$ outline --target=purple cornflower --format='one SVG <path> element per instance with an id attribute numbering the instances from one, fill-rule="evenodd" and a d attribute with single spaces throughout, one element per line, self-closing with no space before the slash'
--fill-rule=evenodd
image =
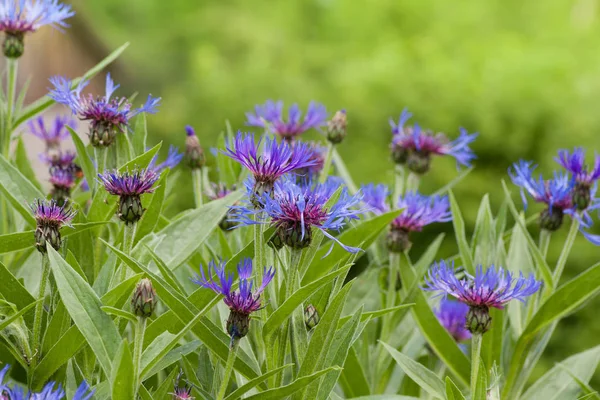
<path id="1" fill-rule="evenodd" d="M 466 328 L 466 318 L 469 310 L 469 306 L 461 302 L 449 300 L 445 298 L 441 300 L 439 307 L 434 311 L 440 323 L 457 342 L 458 342 L 470 339 L 471 333 Z"/>
<path id="2" fill-rule="evenodd" d="M 60 3 L 56 0 L 0 0 L 0 31 L 5 32 L 5 40 L 3 46 L 4 55 L 9 58 L 18 58 L 24 53 L 24 34 L 36 31 L 45 25 L 49 25 L 59 30 L 68 27 L 65 21 L 68 18 L 72 17 L 75 13 L 71 10 L 71 6 Z"/>
<path id="3" fill-rule="evenodd" d="M 572 194 L 573 203 L 578 210 L 585 210 L 591 205 L 591 197 L 592 187 L 600 177 L 600 155 L 596 154 L 593 168 L 590 171 L 585 163 L 585 152 L 583 148 L 575 148 L 572 154 L 567 150 L 559 150 L 558 157 L 554 159 L 569 172 L 573 175 L 575 182 Z"/>
<path id="4" fill-rule="evenodd" d="M 142 194 L 154 192 L 155 188 L 153 186 L 161 175 L 149 167 L 148 169 L 136 170 L 130 173 L 129 171 L 122 173 L 116 171 L 108 171 L 103 174 L 98 174 L 99 182 L 103 184 L 108 193 L 121 197 L 117 214 L 121 220 L 126 223 L 135 223 L 140 219 L 144 211 L 140 197 Z"/>
<path id="5" fill-rule="evenodd" d="M 49 201 L 38 199 L 30 206 L 36 220 L 36 225 L 35 238 L 36 248 L 41 252 L 45 254 L 47 242 L 56 250 L 60 249 L 62 242 L 60 232 L 60 228 L 64 225 L 71 226 L 71 222 L 76 213 L 73 209 L 64 205 L 60 207 L 54 199 Z"/>
<path id="6" fill-rule="evenodd" d="M 176 387 L 174 393 L 172 393 L 173 397 L 173 400 L 194 400 L 195 398 L 191 395 L 192 393 L 192 388 L 187 386 L 182 386 L 184 387 Z"/>
<path id="7" fill-rule="evenodd" d="M 47 164 L 51 167 L 56 167 L 64 169 L 71 167 L 74 161 L 78 154 L 68 150 L 64 151 L 53 151 L 55 150 L 43 153 L 39 155 L 40 160 Z"/>
<path id="8" fill-rule="evenodd" d="M 536 280 L 532 274 L 527 279 L 521 274 L 515 279 L 510 271 L 506 271 L 501 267 L 497 268 L 492 264 L 484 273 L 481 265 L 477 265 L 475 277 L 465 273 L 466 277 L 459 280 L 455 275 L 454 264 L 441 261 L 439 263 L 435 263 L 429 271 L 426 280 L 427 286 L 424 290 L 441 292 L 441 294 L 453 296 L 461 302 L 467 304 L 470 308 L 467 318 L 466 328 L 472 333 L 482 334 L 489 329 L 491 322 L 489 311 L 490 307 L 502 309 L 507 302 L 514 299 L 522 301 L 540 289 L 542 283 Z"/>
<path id="9" fill-rule="evenodd" d="M 124 97 L 117 97 L 111 98 L 113 94 L 120 85 L 115 85 L 109 74 L 106 75 L 106 92 L 104 96 L 83 95 L 82 90 L 89 84 L 89 80 L 81 80 L 73 90 L 74 83 L 63 77 L 54 76 L 49 80 L 55 87 L 49 92 L 49 97 L 61 104 L 69 106 L 74 114 L 78 115 L 79 119 L 90 121 L 90 143 L 94 146 L 109 146 L 113 143 L 117 133 L 126 133 L 129 126 L 129 120 L 140 113 L 155 113 L 160 102 L 160 98 L 153 98 L 150 94 L 142 107 L 132 110 L 132 104 Z"/>
<path id="10" fill-rule="evenodd" d="M 227 331 L 233 342 L 247 335 L 249 329 L 250 315 L 262 308 L 261 299 L 261 295 L 274 276 L 275 272 L 274 268 L 264 268 L 263 275 L 263 280 L 258 288 L 253 291 L 252 270 L 252 260 L 249 258 L 244 258 L 237 266 L 239 281 L 238 289 L 233 290 L 233 274 L 227 274 L 225 270 L 225 261 L 219 261 L 219 265 L 213 261 L 209 263 L 206 275 L 203 268 L 200 268 L 201 276 L 197 276 L 194 282 L 201 286 L 212 290 L 216 293 L 224 296 L 224 302 L 230 309 L 230 314 L 227 324 Z"/>
<path id="11" fill-rule="evenodd" d="M 589 214 L 590 211 L 600 208 L 600 199 L 595 197 L 596 191 L 595 186 L 590 188 L 586 195 L 587 208 L 579 210 L 573 200 L 578 196 L 576 180 L 570 177 L 568 173 L 558 172 L 554 173 L 553 179 L 546 180 L 540 175 L 538 179 L 533 178 L 533 172 L 537 166 L 528 161 L 519 160 L 509 171 L 509 175 L 514 184 L 521 187 L 521 196 L 526 210 L 527 202 L 526 192 L 537 202 L 546 204 L 547 208 L 540 214 L 540 225 L 544 230 L 555 231 L 559 229 L 563 222 L 565 213 L 576 219 L 581 223 L 580 232 L 591 242 L 596 245 L 600 245 L 600 236 L 586 232 L 583 228 L 591 228 L 592 220 Z"/>
<path id="12" fill-rule="evenodd" d="M 75 178 L 72 171 L 68 169 L 54 168 L 51 171 L 51 175 L 49 180 L 53 187 L 51 192 L 52 198 L 56 201 L 59 206 L 63 206 L 67 201 L 70 196 L 72 187 L 73 187 L 75 182 Z"/>
<path id="13" fill-rule="evenodd" d="M 363 194 L 363 203 L 367 205 L 370 209 L 368 210 L 378 215 L 382 214 L 390 211 L 390 208 L 388 204 L 388 199 L 390 195 L 389 189 L 387 185 L 381 184 L 376 185 L 372 183 L 361 186 L 361 190 Z"/>
<path id="14" fill-rule="evenodd" d="M 287 121 L 284 121 L 283 110 L 283 102 L 269 100 L 263 105 L 256 105 L 254 113 L 246 113 L 247 120 L 246 124 L 249 126 L 254 126 L 266 128 L 278 135 L 283 139 L 290 142 L 294 140 L 299 135 L 311 129 L 319 129 L 327 124 L 327 112 L 324 106 L 315 102 L 310 102 L 307 112 L 303 120 L 301 120 L 302 114 L 297 104 L 294 104 L 289 108 Z"/>
<path id="15" fill-rule="evenodd" d="M 340 186 L 339 179 L 329 179 L 324 183 L 313 184 L 309 181 L 305 186 L 294 183 L 293 177 L 287 177 L 276 184 L 273 194 L 266 193 L 257 199 L 262 209 L 249 208 L 245 206 L 231 207 L 236 211 L 233 220 L 244 225 L 257 224 L 257 223 L 270 224 L 276 227 L 277 234 L 282 243 L 292 248 L 299 249 L 309 246 L 312 239 L 312 227 L 318 229 L 327 237 L 336 242 L 346 250 L 355 253 L 362 249 L 344 245 L 336 238 L 330 234 L 328 230 L 339 231 L 345 226 L 348 220 L 356 219 L 366 211 L 356 207 L 361 203 L 362 193 L 351 196 L 345 186 L 341 191 L 339 198 L 334 204 L 328 206 L 327 202 Z M 267 215 L 265 219 L 254 219 L 255 215 Z"/>
<path id="16" fill-rule="evenodd" d="M 156 165 L 158 154 L 154 156 L 149 165 L 148 168 L 153 170 L 157 173 L 161 172 L 167 168 L 172 169 L 176 167 L 180 163 L 183 158 L 184 154 L 179 152 L 176 146 L 170 145 L 167 157 L 162 163 Z"/>
<path id="17" fill-rule="evenodd" d="M 264 136 L 264 149 L 258 156 L 258 150 L 262 143 L 262 137 L 256 145 L 254 135 L 238 132 L 234 140 L 226 144 L 226 150 L 222 153 L 237 161 L 249 170 L 254 178 L 254 189 L 250 199 L 258 207 L 257 199 L 265 193 L 271 191 L 277 179 L 285 174 L 298 169 L 307 168 L 317 164 L 309 147 L 306 143 L 296 143 L 293 147 L 284 142 L 278 144 L 276 140 Z"/>
<path id="18" fill-rule="evenodd" d="M 297 169 L 292 172 L 295 174 L 301 176 L 305 176 L 309 177 L 316 176 L 321 172 L 324 166 L 325 159 L 328 149 L 316 142 L 306 142 L 307 147 L 310 154 L 309 160 L 313 161 L 313 165 L 302 168 Z M 296 146 L 298 146 L 302 142 L 296 141 L 292 143 L 292 151 L 295 151 Z"/>
<path id="19" fill-rule="evenodd" d="M 46 124 L 42 116 L 30 121 L 28 125 L 30 133 L 41 139 L 45 142 L 47 150 L 56 149 L 60 147 L 61 141 L 69 137 L 70 135 L 67 127 L 75 128 L 75 121 L 67 116 L 59 116 L 55 117 L 53 122 L 49 127 Z"/>
<path id="20" fill-rule="evenodd" d="M 461 165 L 469 167 L 472 161 L 476 156 L 468 145 L 474 141 L 478 134 L 469 134 L 464 128 L 460 128 L 460 134 L 458 138 L 453 141 L 449 141 L 447 137 L 441 133 L 434 134 L 430 131 L 424 130 L 417 124 L 410 126 L 405 126 L 406 122 L 413 115 L 404 109 L 397 124 L 392 120 L 390 120 L 393 136 L 391 147 L 392 153 L 392 157 L 396 163 L 402 164 L 406 163 L 408 168 L 415 173 L 422 174 L 429 170 L 432 154 L 439 155 L 449 155 L 455 158 L 457 162 L 457 166 Z"/>

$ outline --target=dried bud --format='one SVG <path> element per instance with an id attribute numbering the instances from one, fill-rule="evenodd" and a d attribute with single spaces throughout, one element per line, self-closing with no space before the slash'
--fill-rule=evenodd
<path id="1" fill-rule="evenodd" d="M 15 59 L 21 57 L 24 52 L 24 32 L 5 32 L 5 39 L 3 45 L 3 50 L 4 54 L 7 58 L 11 58 Z"/>
<path id="2" fill-rule="evenodd" d="M 201 169 L 206 163 L 206 158 L 202 148 L 193 128 L 187 125 L 186 130 L 187 135 L 186 140 L 185 158 L 188 165 L 191 169 Z"/>
<path id="3" fill-rule="evenodd" d="M 228 318 L 226 328 L 228 333 L 233 340 L 237 340 L 246 336 L 249 330 L 250 318 L 249 314 L 239 312 L 232 309 Z"/>
<path id="4" fill-rule="evenodd" d="M 142 216 L 144 211 L 140 197 L 141 196 L 128 196 L 124 195 L 119 197 L 119 208 L 117 214 L 121 220 L 127 223 L 134 223 L 138 221 Z"/>
<path id="5" fill-rule="evenodd" d="M 120 125 L 116 125 L 107 122 L 103 123 L 92 124 L 90 127 L 90 131 L 88 135 L 90 140 L 90 144 L 95 147 L 108 147 L 112 145 L 115 140 L 117 134 L 122 131 Z"/>
<path id="6" fill-rule="evenodd" d="M 328 122 L 327 138 L 330 143 L 337 144 L 341 143 L 346 136 L 347 132 L 347 116 L 345 110 L 337 111 L 332 120 Z"/>
<path id="7" fill-rule="evenodd" d="M 393 253 L 401 253 L 409 249 L 412 244 L 409 239 L 409 232 L 403 229 L 398 229 L 392 228 L 389 232 L 386 237 L 386 244 L 389 251 Z"/>
<path id="8" fill-rule="evenodd" d="M 156 293 L 149 278 L 143 278 L 138 284 L 134 292 L 131 302 L 133 312 L 138 316 L 146 318 L 152 316 L 156 304 L 157 298 Z"/>
<path id="9" fill-rule="evenodd" d="M 319 322 L 320 321 L 320 317 L 318 312 L 315 307 L 311 304 L 307 305 L 304 311 L 304 318 L 305 324 L 308 330 L 310 330 L 314 328 Z"/>
<path id="10" fill-rule="evenodd" d="M 466 318 L 466 328 L 473 334 L 483 334 L 488 331 L 491 325 L 492 318 L 489 314 L 489 308 L 486 306 L 470 306 L 470 308 Z"/>
<path id="11" fill-rule="evenodd" d="M 417 174 L 424 174 L 429 171 L 431 162 L 431 157 L 429 153 L 423 153 L 416 151 L 411 151 L 408 155 L 406 163 L 409 170 Z"/>
<path id="12" fill-rule="evenodd" d="M 557 207 L 553 207 L 552 209 L 548 208 L 541 212 L 539 222 L 540 220 L 540 227 L 551 232 L 558 230 L 561 226 L 564 218 L 564 213 L 562 209 Z"/>

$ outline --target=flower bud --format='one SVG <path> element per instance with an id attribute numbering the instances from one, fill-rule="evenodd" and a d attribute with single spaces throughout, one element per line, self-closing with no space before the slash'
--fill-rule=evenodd
<path id="1" fill-rule="evenodd" d="M 21 57 L 24 52 L 24 32 L 11 32 L 13 33 L 6 32 L 4 41 L 3 46 L 3 52 L 6 57 L 14 59 Z"/>
<path id="2" fill-rule="evenodd" d="M 36 248 L 42 253 L 47 253 L 47 243 L 51 245 L 54 249 L 58 251 L 62 244 L 61 235 L 58 226 L 53 224 L 44 224 L 46 225 L 37 226 L 35 233 L 35 238 Z"/>
<path id="3" fill-rule="evenodd" d="M 307 305 L 304 311 L 304 321 L 307 328 L 309 330 L 313 329 L 319 322 L 320 321 L 320 317 L 318 312 L 315 307 L 311 304 L 310 304 L 308 305 Z"/>
<path id="4" fill-rule="evenodd" d="M 283 248 L 284 244 L 279 234 L 276 234 L 272 236 L 268 243 L 268 245 L 277 251 Z"/>
<path id="5" fill-rule="evenodd" d="M 117 133 L 119 133 L 119 127 L 109 123 L 99 123 L 97 124 L 92 124 L 90 127 L 90 131 L 88 135 L 90 140 L 90 144 L 95 147 L 108 147 L 112 145 L 115 140 Z"/>
<path id="6" fill-rule="evenodd" d="M 227 232 L 233 229 L 236 225 L 236 223 L 230 220 L 232 216 L 231 215 L 231 211 L 229 211 L 221 220 L 219 223 L 219 226 L 222 231 Z"/>
<path id="7" fill-rule="evenodd" d="M 237 340 L 246 336 L 249 330 L 250 318 L 250 314 L 241 313 L 234 310 L 231 310 L 228 318 L 226 328 L 228 333 L 233 340 Z"/>
<path id="8" fill-rule="evenodd" d="M 553 207 L 552 209 L 548 208 L 541 212 L 539 221 L 540 223 L 540 227 L 551 232 L 557 230 L 561 227 L 564 217 L 564 213 L 562 209 L 557 207 Z"/>
<path id="9" fill-rule="evenodd" d="M 274 187 L 274 183 L 270 182 L 256 181 L 254 184 L 251 196 L 250 195 L 250 200 L 254 206 L 258 209 L 263 208 L 263 206 L 260 200 L 266 193 L 270 193 L 272 198 L 273 194 L 272 194 Z"/>
<path id="10" fill-rule="evenodd" d="M 305 229 L 304 234 L 302 234 L 301 226 L 293 226 L 287 227 L 283 226 L 278 229 L 277 233 L 281 241 L 286 245 L 291 248 L 296 249 L 301 249 L 305 248 L 309 246 L 312 240 L 312 233 L 311 229 Z"/>
<path id="11" fill-rule="evenodd" d="M 401 164 L 399 165 L 405 164 L 408 158 L 409 153 L 408 149 L 405 148 L 401 145 L 396 143 L 392 143 L 391 148 L 391 157 L 395 164 Z"/>
<path id="12" fill-rule="evenodd" d="M 388 233 L 386 237 L 386 244 L 389 251 L 393 253 L 401 253 L 410 248 L 412 244 L 409 239 L 409 232 L 405 230 L 392 228 Z"/>
<path id="13" fill-rule="evenodd" d="M 132 309 L 135 315 L 146 318 L 151 317 L 155 308 L 157 299 L 156 293 L 149 278 L 144 278 L 138 283 L 131 300 Z"/>
<path id="14" fill-rule="evenodd" d="M 141 201 L 140 196 L 127 196 L 123 195 L 125 196 L 120 196 L 119 203 L 119 207 L 117 213 L 120 219 L 126 223 L 134 223 L 138 221 L 142 216 L 145 210 L 144 209 Z"/>
<path id="15" fill-rule="evenodd" d="M 408 155 L 406 163 L 409 170 L 417 174 L 424 174 L 429 171 L 431 162 L 431 158 L 430 154 L 421 153 L 417 151 L 411 151 Z"/>
<path id="16" fill-rule="evenodd" d="M 467 313 L 466 322 L 466 328 L 473 334 L 483 334 L 488 331 L 491 325 L 492 318 L 489 314 L 489 308 L 486 306 L 470 306 L 469 312 Z"/>
<path id="17" fill-rule="evenodd" d="M 188 165 L 191 169 L 199 169 L 203 167 L 206 163 L 206 158 L 203 150 L 193 128 L 187 125 L 186 130 L 187 135 L 186 140 L 185 158 Z"/>
<path id="18" fill-rule="evenodd" d="M 572 201 L 576 208 L 581 211 L 586 209 L 590 205 L 591 199 L 591 194 L 590 185 L 583 183 L 576 183 L 573 189 L 572 194 Z"/>
<path id="19" fill-rule="evenodd" d="M 337 111 L 332 120 L 328 122 L 327 137 L 328 141 L 333 144 L 337 144 L 341 143 L 346 136 L 347 132 L 347 116 L 345 110 Z"/>

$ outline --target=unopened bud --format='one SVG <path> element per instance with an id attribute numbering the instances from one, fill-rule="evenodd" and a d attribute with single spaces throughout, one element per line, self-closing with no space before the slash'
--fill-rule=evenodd
<path id="1" fill-rule="evenodd" d="M 564 217 L 564 213 L 562 209 L 557 207 L 553 207 L 552 209 L 548 208 L 541 212 L 539 222 L 540 220 L 540 227 L 551 232 L 558 230 L 561 226 L 563 222 Z"/>
<path id="2" fill-rule="evenodd" d="M 119 207 L 117 213 L 120 219 L 126 223 L 134 223 L 138 221 L 142 216 L 144 212 L 140 196 L 121 196 L 119 200 Z"/>
<path id="3" fill-rule="evenodd" d="M 119 127 L 107 122 L 96 124 L 92 124 L 90 127 L 90 131 L 88 135 L 90 140 L 90 144 L 95 147 L 108 147 L 112 145 L 115 140 L 116 136 L 120 131 Z"/>
<path id="4" fill-rule="evenodd" d="M 328 122 L 327 137 L 328 141 L 334 144 L 340 144 L 346 136 L 347 132 L 347 116 L 345 110 L 341 110 L 337 111 L 332 120 Z"/>
<path id="5" fill-rule="evenodd" d="M 246 336 L 249 330 L 250 319 L 250 315 L 238 312 L 231 310 L 228 318 L 226 328 L 228 333 L 233 340 L 237 340 Z"/>
<path id="6" fill-rule="evenodd" d="M 135 315 L 146 318 L 151 317 L 155 308 L 157 299 L 156 293 L 149 278 L 144 278 L 138 283 L 131 300 L 132 309 Z"/>
<path id="7" fill-rule="evenodd" d="M 315 307 L 311 304 L 307 305 L 304 311 L 304 318 L 305 324 L 308 330 L 310 330 L 314 328 L 319 322 L 320 321 L 320 317 L 318 312 Z"/>
<path id="8" fill-rule="evenodd" d="M 394 163 L 402 165 L 405 164 L 408 158 L 409 153 L 408 149 L 407 149 L 400 144 L 394 143 L 392 143 L 391 148 L 391 157 L 394 162 Z"/>
<path id="9" fill-rule="evenodd" d="M 21 57 L 24 52 L 24 32 L 11 32 L 13 33 L 6 32 L 4 41 L 3 46 L 3 52 L 6 57 L 15 59 Z"/>
<path id="10" fill-rule="evenodd" d="M 388 233 L 386 237 L 386 244 L 389 251 L 393 253 L 402 253 L 410 248 L 412 244 L 409 239 L 409 232 L 402 229 L 396 229 L 392 228 Z"/>
<path id="11" fill-rule="evenodd" d="M 587 184 L 578 182 L 573 189 L 572 194 L 572 201 L 576 208 L 581 211 L 586 209 L 590 205 L 591 199 L 591 187 Z"/>
<path id="12" fill-rule="evenodd" d="M 276 234 L 272 236 L 268 243 L 268 245 L 277 251 L 279 251 L 282 247 L 283 249 L 284 244 L 281 238 L 277 232 Z"/>
<path id="13" fill-rule="evenodd" d="M 492 318 L 489 313 L 489 308 L 486 306 L 470 306 L 469 312 L 467 313 L 466 322 L 466 329 L 470 331 L 473 334 L 483 334 L 488 331 L 491 325 Z"/>
<path id="14" fill-rule="evenodd" d="M 430 154 L 426 153 L 422 153 L 417 151 L 411 151 L 408 155 L 406 163 L 408 169 L 413 172 L 420 175 L 424 174 L 429 171 L 431 162 L 431 158 Z"/>
<path id="15" fill-rule="evenodd" d="M 282 242 L 289 247 L 295 249 L 302 249 L 307 247 L 311 244 L 312 238 L 312 232 L 310 228 L 305 229 L 303 233 L 301 227 L 294 225 L 289 227 L 285 226 L 281 226 L 277 231 L 277 233 Z"/>
<path id="16" fill-rule="evenodd" d="M 46 224 L 41 226 L 37 226 L 35 233 L 35 241 L 37 250 L 43 253 L 47 253 L 47 244 L 50 244 L 54 249 L 58 251 L 62 244 L 61 235 L 59 229 L 59 227 L 53 224 Z"/>
<path id="17" fill-rule="evenodd" d="M 206 158 L 203 150 L 193 128 L 190 126 L 186 126 L 186 135 L 187 133 L 186 141 L 185 158 L 188 165 L 191 169 L 199 169 L 203 167 L 206 163 Z"/>

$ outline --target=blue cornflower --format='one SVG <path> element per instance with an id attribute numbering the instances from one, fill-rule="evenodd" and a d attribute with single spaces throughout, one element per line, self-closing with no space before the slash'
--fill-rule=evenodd
<path id="1" fill-rule="evenodd" d="M 149 169 L 135 170 L 130 173 L 129 171 L 122 173 L 116 171 L 107 171 L 103 174 L 98 174 L 99 182 L 104 185 L 107 192 L 120 197 L 120 202 L 117 214 L 121 220 L 127 223 L 135 223 L 140 219 L 144 211 L 140 197 L 142 194 L 154 192 L 155 188 L 153 186 L 160 176 L 154 169 L 148 168 Z"/>
<path id="2" fill-rule="evenodd" d="M 558 156 L 555 160 L 573 175 L 575 182 L 572 194 L 573 203 L 578 210 L 585 210 L 592 204 L 592 193 L 596 188 L 596 182 L 600 177 L 600 155 L 596 155 L 594 165 L 592 169 L 588 171 L 588 167 L 585 163 L 585 151 L 581 148 L 575 148 L 572 154 L 567 150 L 560 150 Z"/>
<path id="3" fill-rule="evenodd" d="M 434 311 L 440 323 L 457 342 L 463 341 L 468 339 L 471 337 L 471 333 L 466 328 L 466 318 L 470 307 L 464 303 L 443 298 L 440 303 L 439 307 Z"/>
<path id="4" fill-rule="evenodd" d="M 254 135 L 238 132 L 233 142 L 228 142 L 223 153 L 237 161 L 249 170 L 254 178 L 254 187 L 251 199 L 257 206 L 256 201 L 263 193 L 271 191 L 276 181 L 282 176 L 292 171 L 313 166 L 317 163 L 308 145 L 304 143 L 295 143 L 293 147 L 285 142 L 278 144 L 276 140 L 264 136 L 256 145 Z M 264 148 L 260 155 L 257 153 L 264 137 Z"/>
<path id="5" fill-rule="evenodd" d="M 48 382 L 43 388 L 41 392 L 35 393 L 31 392 L 27 394 L 19 387 L 11 387 L 3 381 L 10 366 L 7 364 L 0 372 L 0 399 L 15 400 L 60 400 L 65 398 L 65 393 L 61 386 L 56 384 L 55 382 Z M 72 399 L 75 400 L 89 400 L 95 392 L 90 390 L 88 385 L 84 380 L 75 393 Z"/>
<path id="6" fill-rule="evenodd" d="M 167 168 L 172 169 L 176 167 L 180 163 L 184 156 L 184 153 L 179 153 L 179 149 L 176 146 L 170 145 L 167 157 L 161 164 L 156 164 L 158 156 L 158 154 L 155 155 L 149 164 L 148 169 L 152 169 L 157 173 L 163 172 L 162 171 Z"/>
<path id="7" fill-rule="evenodd" d="M 263 307 L 261 303 L 261 294 L 274 277 L 275 271 L 274 267 L 268 268 L 264 267 L 263 276 L 263 280 L 258 288 L 253 291 L 253 282 L 251 279 L 253 267 L 251 258 L 243 258 L 237 266 L 239 281 L 238 289 L 233 290 L 233 274 L 227 274 L 225 270 L 225 262 L 221 260 L 218 264 L 213 261 L 209 262 L 206 275 L 203 268 L 200 268 L 201 276 L 197 276 L 194 282 L 203 287 L 211 289 L 216 293 L 224 296 L 224 302 L 230 309 L 230 314 L 227 324 L 227 331 L 233 342 L 247 335 L 249 329 L 250 315 Z"/>
<path id="8" fill-rule="evenodd" d="M 577 183 L 568 173 L 558 172 L 554 173 L 553 179 L 546 180 L 540 175 L 538 179 L 533 178 L 533 172 L 537 166 L 528 161 L 521 160 L 514 164 L 512 169 L 509 169 L 509 175 L 514 183 L 521 187 L 521 195 L 525 208 L 527 208 L 526 192 L 537 202 L 546 204 L 547 208 L 540 214 L 540 226 L 544 229 L 551 231 L 558 230 L 563 222 L 565 213 L 576 219 L 581 223 L 580 232 L 592 243 L 600 246 L 600 236 L 593 235 L 583 229 L 592 227 L 592 220 L 588 212 L 600 208 L 600 199 L 595 197 L 596 187 L 589 188 L 587 206 L 584 210 L 579 210 L 572 200 L 576 197 Z"/>
<path id="9" fill-rule="evenodd" d="M 43 253 L 47 251 L 46 246 L 48 242 L 56 251 L 60 248 L 62 243 L 60 232 L 60 228 L 64 225 L 71 226 L 71 222 L 77 212 L 65 205 L 58 205 L 55 200 L 42 200 L 38 199 L 30 206 L 36 221 L 36 228 L 34 236 L 37 250 Z"/>
<path id="10" fill-rule="evenodd" d="M 318 103 L 310 102 L 307 112 L 303 120 L 301 120 L 302 114 L 297 104 L 294 104 L 289 108 L 287 121 L 284 120 L 283 113 L 283 101 L 274 102 L 269 100 L 263 105 L 259 105 L 255 106 L 255 113 L 246 113 L 247 121 L 247 125 L 267 128 L 287 141 L 291 141 L 304 132 L 310 129 L 318 129 L 327 124 L 327 112 L 324 106 Z"/>
<path id="11" fill-rule="evenodd" d="M 5 32 L 5 40 L 3 46 L 4 55 L 9 58 L 18 58 L 24 53 L 24 34 L 36 31 L 44 25 L 49 25 L 57 29 L 68 27 L 65 20 L 76 14 L 71 10 L 71 6 L 60 3 L 56 0 L 0 0 L 0 31 Z"/>
<path id="12" fill-rule="evenodd" d="M 542 283 L 534 278 L 533 274 L 526 278 L 520 273 L 518 278 L 514 278 L 512 273 L 505 270 L 501 267 L 497 268 L 492 264 L 484 273 L 481 265 L 477 265 L 475 277 L 465 273 L 466 277 L 459 280 L 455 275 L 454 264 L 441 261 L 432 266 L 428 273 L 424 290 L 441 292 L 441 294 L 453 296 L 461 302 L 467 304 L 470 308 L 467 318 L 467 329 L 472 333 L 482 334 L 489 329 L 491 322 L 489 311 L 490 307 L 502 309 L 506 303 L 514 299 L 522 301 L 539 290 Z"/>
<path id="13" fill-rule="evenodd" d="M 74 114 L 78 115 L 80 119 L 90 121 L 90 143 L 94 146 L 110 146 L 119 132 L 126 133 L 129 126 L 129 120 L 140 113 L 156 113 L 160 100 L 149 95 L 144 105 L 137 109 L 132 109 L 131 103 L 124 97 L 118 97 L 110 98 L 120 85 L 115 85 L 109 74 L 106 75 L 106 92 L 104 96 L 83 95 L 82 90 L 89 84 L 88 80 L 82 79 L 73 90 L 74 83 L 63 77 L 56 76 L 49 79 L 54 86 L 48 96 L 59 103 L 69 106 Z"/>
<path id="14" fill-rule="evenodd" d="M 324 166 L 325 159 L 328 151 L 327 147 L 323 146 L 316 142 L 306 142 L 294 141 L 291 145 L 294 152 L 295 148 L 300 145 L 300 151 L 306 151 L 302 145 L 302 144 L 306 143 L 307 149 L 310 154 L 310 160 L 314 163 L 310 166 L 306 167 L 297 169 L 292 172 L 300 177 L 314 177 L 318 175 L 322 170 Z"/>
<path id="15" fill-rule="evenodd" d="M 75 183 L 75 177 L 71 169 L 53 168 L 50 170 L 51 175 L 49 180 L 53 186 L 51 192 L 52 198 L 56 201 L 59 206 L 63 206 L 67 201 L 70 196 L 72 189 Z"/>
<path id="16" fill-rule="evenodd" d="M 417 124 L 410 126 L 405 126 L 406 122 L 413 115 L 404 108 L 397 124 L 392 120 L 390 120 L 393 136 L 391 147 L 393 161 L 399 164 L 406 163 L 408 168 L 415 173 L 422 174 L 429 170 L 432 154 L 439 155 L 449 155 L 455 158 L 457 162 L 457 166 L 461 165 L 470 167 L 472 160 L 477 158 L 469 146 L 479 134 L 469 134 L 464 128 L 460 128 L 460 134 L 458 138 L 453 141 L 449 141 L 447 137 L 441 133 L 434 134 L 430 131 L 424 130 Z"/>
<path id="17" fill-rule="evenodd" d="M 76 391 L 74 395 L 73 400 L 87 400 L 91 399 L 95 391 L 96 390 L 90 390 L 90 388 L 86 381 L 83 381 L 80 385 Z"/>
<path id="18" fill-rule="evenodd" d="M 370 207 L 370 211 L 378 215 L 385 213 L 390 211 L 390 207 L 388 203 L 388 199 L 390 195 L 390 191 L 387 185 L 381 184 L 376 185 L 372 183 L 361 186 L 361 190 L 363 194 L 363 203 Z"/>
<path id="19" fill-rule="evenodd" d="M 290 176 L 277 183 L 272 194 L 266 193 L 257 199 L 262 209 L 250 208 L 246 206 L 235 206 L 234 220 L 245 225 L 260 223 L 275 225 L 278 236 L 284 244 L 292 248 L 300 249 L 310 245 L 312 238 L 312 227 L 318 229 L 327 237 L 338 243 L 346 250 L 355 253 L 362 249 L 344 245 L 327 231 L 339 231 L 345 226 L 348 220 L 357 219 L 359 215 L 367 211 L 356 207 L 361 204 L 362 192 L 352 196 L 345 187 L 341 190 L 340 196 L 336 202 L 330 206 L 326 204 L 334 193 L 341 187 L 338 179 L 328 179 L 325 183 L 313 184 L 309 182 L 305 185 L 295 184 L 295 179 Z M 257 215 L 268 217 L 262 219 L 253 217 Z"/>
<path id="20" fill-rule="evenodd" d="M 53 123 L 49 126 L 47 126 L 42 116 L 30 121 L 28 125 L 30 133 L 45 141 L 47 151 L 48 150 L 56 149 L 60 147 L 61 141 L 69 137 L 70 135 L 67 127 L 75 128 L 75 121 L 67 116 L 59 116 L 55 117 Z"/>

